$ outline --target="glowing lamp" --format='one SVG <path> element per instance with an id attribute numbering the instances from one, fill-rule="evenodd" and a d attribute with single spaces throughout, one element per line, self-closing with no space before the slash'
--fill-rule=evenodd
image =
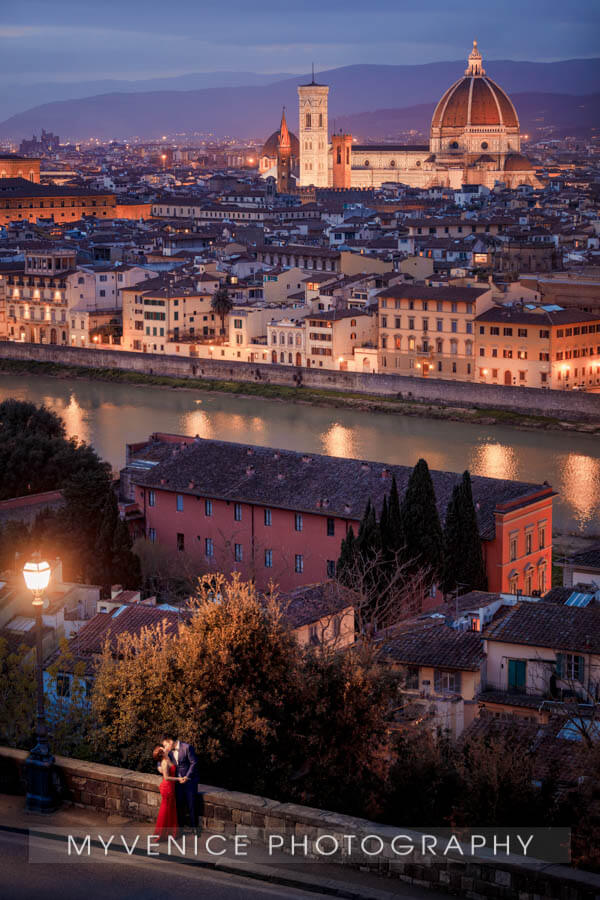
<path id="1" fill-rule="evenodd" d="M 39 606 L 44 605 L 41 596 L 48 586 L 51 573 L 51 569 L 49 563 L 38 559 L 27 561 L 23 569 L 23 575 L 27 588 L 34 594 L 33 605 Z"/>

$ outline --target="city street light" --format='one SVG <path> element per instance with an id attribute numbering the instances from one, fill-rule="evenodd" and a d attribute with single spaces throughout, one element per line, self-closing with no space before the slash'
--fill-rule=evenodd
<path id="1" fill-rule="evenodd" d="M 42 614 L 43 602 L 43 595 L 49 584 L 51 569 L 47 561 L 42 561 L 39 554 L 34 554 L 33 558 L 24 565 L 23 574 L 26 586 L 33 594 L 33 605 L 35 609 L 36 649 L 37 725 L 36 729 L 37 741 L 36 746 L 31 750 L 26 762 L 27 791 L 26 800 L 26 807 L 30 812 L 47 813 L 55 811 L 56 803 L 53 788 L 53 773 L 54 759 L 50 752 L 48 741 L 48 734 L 45 720 L 43 674 Z"/>

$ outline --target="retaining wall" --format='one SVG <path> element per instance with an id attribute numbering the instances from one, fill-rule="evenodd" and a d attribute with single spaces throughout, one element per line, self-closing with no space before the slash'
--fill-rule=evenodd
<path id="1" fill-rule="evenodd" d="M 596 900 L 600 895 L 600 877 L 567 867 L 533 860 L 501 861 L 491 857 L 474 861 L 452 851 L 444 857 L 412 854 L 409 860 L 387 852 L 391 839 L 398 834 L 398 829 L 357 818 L 204 785 L 199 785 L 201 825 L 209 831 L 226 835 L 243 834 L 253 843 L 265 844 L 269 834 L 293 835 L 297 841 L 306 840 L 310 855 L 317 856 L 313 844 L 320 835 L 356 835 L 359 842 L 362 838 L 380 839 L 386 844 L 386 852 L 370 863 L 361 862 L 361 868 L 368 868 L 383 876 L 396 877 L 408 883 L 432 888 L 475 900 Z M 103 814 L 115 814 L 143 821 L 155 821 L 160 801 L 159 776 L 62 757 L 56 757 L 56 766 L 62 782 L 64 800 L 77 806 L 94 809 Z M 26 752 L 0 746 L 0 761 L 4 791 L 23 792 Z M 420 844 L 420 833 L 403 830 L 402 835 Z M 352 863 L 347 857 L 329 856 L 327 862 Z"/>
<path id="2" fill-rule="evenodd" d="M 0 359 L 30 360 L 96 368 L 111 368 L 140 373 L 186 378 L 248 382 L 296 386 L 300 379 L 303 386 L 387 397 L 399 396 L 420 401 L 462 407 L 476 407 L 507 410 L 518 413 L 550 416 L 573 421 L 600 419 L 600 394 L 480 384 L 393 375 L 371 374 L 291 367 L 277 364 L 257 364 L 238 361 L 203 360 L 193 358 L 112 350 L 92 349 L 1 341 L 0 346 Z"/>

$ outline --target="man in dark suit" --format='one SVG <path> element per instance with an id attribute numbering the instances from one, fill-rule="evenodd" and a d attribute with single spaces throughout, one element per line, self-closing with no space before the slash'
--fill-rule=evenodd
<path id="1" fill-rule="evenodd" d="M 190 824 L 193 831 L 197 831 L 198 815 L 198 804 L 197 800 L 198 786 L 197 760 L 193 746 L 178 739 L 169 733 L 165 733 L 161 742 L 164 749 L 167 753 L 171 762 L 176 766 L 176 777 L 187 779 L 184 783 L 176 782 L 175 787 L 179 824 L 183 829 L 185 821 L 186 811 L 190 820 Z"/>

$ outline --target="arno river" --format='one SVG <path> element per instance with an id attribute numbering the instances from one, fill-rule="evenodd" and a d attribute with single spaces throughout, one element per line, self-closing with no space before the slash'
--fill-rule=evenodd
<path id="1" fill-rule="evenodd" d="M 413 465 L 422 455 L 432 468 L 459 472 L 468 467 L 473 474 L 536 482 L 548 481 L 560 494 L 555 507 L 554 530 L 600 534 L 600 438 L 591 435 L 540 431 L 522 431 L 506 426 L 483 426 L 400 416 L 288 404 L 277 401 L 200 392 L 28 376 L 0 375 L 0 401 L 10 396 L 44 404 L 64 417 L 68 433 L 91 443 L 116 471 L 124 464 L 125 443 L 142 440 L 154 431 L 179 433 L 400 464 Z"/>

